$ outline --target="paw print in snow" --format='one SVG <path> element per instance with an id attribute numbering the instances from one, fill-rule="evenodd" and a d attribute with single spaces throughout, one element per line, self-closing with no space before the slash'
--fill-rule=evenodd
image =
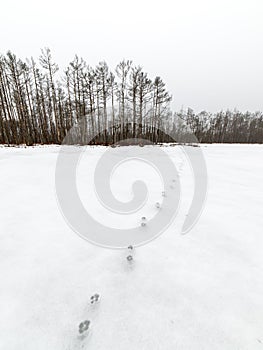
<path id="1" fill-rule="evenodd" d="M 92 297 L 91 295 L 90 301 L 91 299 L 91 304 L 98 302 L 100 297 L 99 294 L 95 293 L 97 294 L 94 294 Z"/>
<path id="2" fill-rule="evenodd" d="M 141 226 L 144 227 L 146 226 L 146 220 L 147 220 L 145 216 L 144 215 L 141 219 L 142 223 L 141 221 Z"/>
<path id="3" fill-rule="evenodd" d="M 88 320 L 86 320 L 82 322 L 79 324 L 79 333 L 81 334 L 85 332 L 89 329 L 90 323 L 90 321 Z"/>

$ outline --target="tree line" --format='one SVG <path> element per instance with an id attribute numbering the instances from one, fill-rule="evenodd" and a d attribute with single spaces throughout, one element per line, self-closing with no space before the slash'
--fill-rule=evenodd
<path id="1" fill-rule="evenodd" d="M 80 58 L 76 55 L 62 74 L 58 74 L 59 67 L 53 60 L 50 49 L 46 48 L 42 50 L 37 62 L 33 58 L 23 61 L 10 52 L 0 56 L 0 143 L 8 145 L 61 144 L 68 131 L 81 120 L 82 127 L 77 138 L 84 145 L 87 141 L 87 134 L 92 136 L 87 142 L 95 144 L 111 144 L 127 138 L 143 138 L 155 143 L 172 141 L 171 135 L 194 133 L 200 142 L 238 142 L 261 143 L 263 139 L 263 116 L 261 112 L 251 113 L 244 113 L 227 111 L 214 114 L 203 112 L 196 114 L 190 109 L 172 114 L 170 107 L 170 102 L 172 98 L 162 79 L 158 76 L 152 79 L 148 75 L 140 66 L 136 66 L 129 60 L 122 60 L 112 72 L 105 61 L 101 62 L 95 67 L 89 66 L 84 59 Z"/>
<path id="2" fill-rule="evenodd" d="M 263 112 L 248 112 L 242 113 L 238 110 L 230 111 L 221 111 L 217 113 L 209 113 L 205 111 L 195 114 L 192 109 L 188 108 L 188 110 L 179 112 L 174 114 L 174 122 L 175 128 L 180 135 L 182 135 L 190 129 L 191 131 L 201 143 L 263 143 Z"/>

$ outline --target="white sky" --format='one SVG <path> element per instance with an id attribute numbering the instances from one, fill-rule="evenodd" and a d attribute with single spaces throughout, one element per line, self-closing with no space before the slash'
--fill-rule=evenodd
<path id="1" fill-rule="evenodd" d="M 183 106 L 192 108 L 197 111 L 203 110 L 216 111 L 227 108 L 254 111 L 263 109 L 263 0 L 164 0 L 160 1 L 136 0 L 128 2 L 119 0 L 84 1 L 80 0 L 69 1 L 47 0 L 39 2 L 35 0 L 2 0 L 0 7 L 0 52 L 5 53 L 9 49 L 22 58 L 34 56 L 36 59 L 40 53 L 40 48 L 47 46 L 51 48 L 54 58 L 62 70 L 76 53 L 84 58 L 91 66 L 105 59 L 112 69 L 123 58 L 132 59 L 134 63 L 142 66 L 152 78 L 157 75 L 162 77 L 173 96 L 173 109 L 178 110 Z"/>

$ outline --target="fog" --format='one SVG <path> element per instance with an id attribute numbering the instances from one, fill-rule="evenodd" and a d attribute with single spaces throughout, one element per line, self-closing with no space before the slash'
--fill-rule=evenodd
<path id="1" fill-rule="evenodd" d="M 63 70 L 76 53 L 81 56 L 92 66 L 105 59 L 112 69 L 124 58 L 133 60 L 135 64 L 140 65 L 153 77 L 157 75 L 162 77 L 173 96 L 172 106 L 174 110 L 190 107 L 196 111 L 207 110 L 212 112 L 227 108 L 252 111 L 263 110 L 263 62 L 263 26 L 262 22 L 263 4 L 261 0 L 222 0 L 148 1 L 138 1 L 126 2 L 118 0 L 93 2 L 77 0 L 69 2 L 47 0 L 43 2 L 14 0 L 1 3 L 0 24 L 0 51 L 3 55 L 9 49 L 22 58 L 40 55 L 40 48 L 50 47 L 60 68 L 59 74 L 63 74 Z"/>

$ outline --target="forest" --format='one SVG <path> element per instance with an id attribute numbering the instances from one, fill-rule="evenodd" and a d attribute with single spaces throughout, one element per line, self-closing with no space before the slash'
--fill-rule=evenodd
<path id="1" fill-rule="evenodd" d="M 131 60 L 122 60 L 113 71 L 108 66 L 106 62 L 99 62 L 96 67 L 92 67 L 82 58 L 75 56 L 63 73 L 59 73 L 59 67 L 53 60 L 50 49 L 46 48 L 41 50 L 41 54 L 37 61 L 32 58 L 24 61 L 18 58 L 12 52 L 0 56 L 0 144 L 12 145 L 61 144 L 69 130 L 81 120 L 82 126 L 78 139 L 80 144 L 93 144 L 110 145 L 125 139 L 145 139 L 155 143 L 179 141 L 175 135 L 185 135 L 191 133 L 202 143 L 263 143 L 263 112 L 256 112 L 222 111 L 213 114 L 205 111 L 196 114 L 191 108 L 177 112 L 173 112 L 170 107 L 172 96 L 166 88 L 164 81 L 158 76 L 152 78 L 139 66 L 134 65 Z"/>

